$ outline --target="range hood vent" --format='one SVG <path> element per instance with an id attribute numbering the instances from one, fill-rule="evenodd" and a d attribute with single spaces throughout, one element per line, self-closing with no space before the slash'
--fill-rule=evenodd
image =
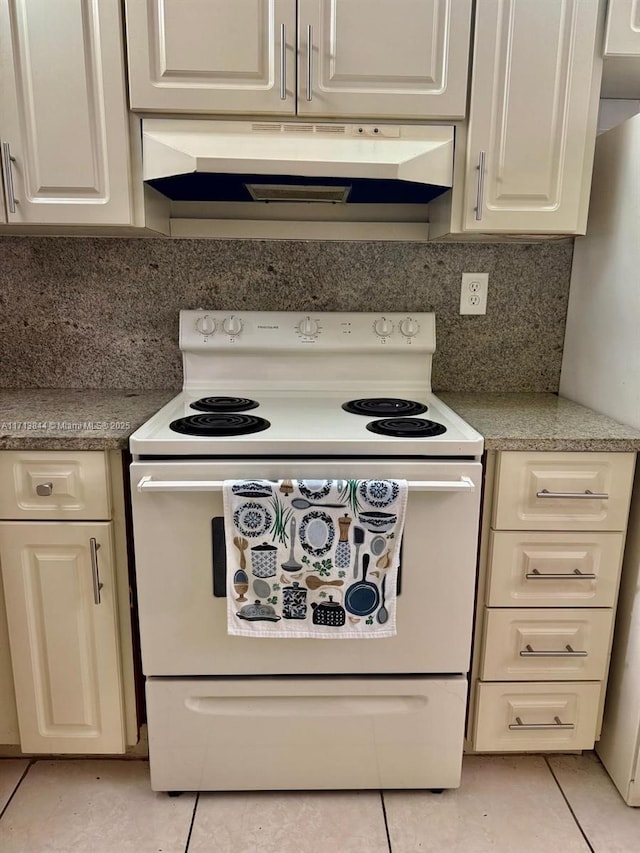
<path id="1" fill-rule="evenodd" d="M 291 122 L 257 122 L 174 119 L 143 119 L 143 178 L 155 189 L 174 201 L 246 202 L 249 206 L 277 201 L 300 202 L 337 202 L 377 204 L 392 203 L 424 204 L 452 186 L 454 129 L 450 126 L 433 126 Z"/>

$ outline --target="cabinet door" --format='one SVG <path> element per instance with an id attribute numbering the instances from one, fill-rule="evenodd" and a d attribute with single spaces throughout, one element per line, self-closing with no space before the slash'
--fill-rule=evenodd
<path id="1" fill-rule="evenodd" d="M 605 44 L 605 56 L 640 56 L 640 0 L 609 0 L 608 5 Z"/>
<path id="2" fill-rule="evenodd" d="M 463 230 L 497 232 L 581 233 L 585 232 L 596 129 L 601 62 L 596 56 L 599 7 L 598 0 L 558 0 L 536 3 L 529 0 L 477 0 L 473 76 L 467 152 Z"/>
<path id="3" fill-rule="evenodd" d="M 0 744 L 20 744 L 13 680 L 13 675 L 10 658 L 5 605 L 2 584 L 0 581 Z"/>
<path id="4" fill-rule="evenodd" d="M 119 753 L 124 751 L 123 701 L 119 657 L 111 523 L 2 522 L 0 526 L 0 550 L 22 751 L 37 753 Z M 99 548 L 92 554 L 93 543 Z"/>
<path id="5" fill-rule="evenodd" d="M 125 95 L 120 5 L 109 0 L 96 0 L 90 3 L 74 0 L 0 0 L 0 136 L 5 147 L 4 163 L 7 218 L 9 223 L 98 224 L 132 224 L 128 122 Z M 9 149 L 13 162 L 7 163 Z"/>
<path id="6" fill-rule="evenodd" d="M 359 0 L 299 0 L 299 20 L 298 114 L 304 115 L 427 118 L 463 118 L 465 114 L 471 8 L 470 0 Z"/>
<path id="7" fill-rule="evenodd" d="M 296 0 L 144 0 L 127 0 L 126 9 L 131 109 L 181 112 L 283 114 L 293 115 L 295 111 Z"/>

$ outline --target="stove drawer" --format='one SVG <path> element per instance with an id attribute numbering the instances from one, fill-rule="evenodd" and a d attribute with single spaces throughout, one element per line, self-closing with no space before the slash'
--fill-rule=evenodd
<path id="1" fill-rule="evenodd" d="M 480 684 L 478 688 L 478 700 L 473 747 L 478 752 L 568 751 L 594 748 L 601 684 L 597 682 L 579 683 L 554 683 L 522 684 L 518 683 Z"/>
<path id="2" fill-rule="evenodd" d="M 28 519 L 37 520 L 107 520 L 111 518 L 108 478 L 105 453 L 98 451 L 3 451 L 0 455 L 0 518 L 12 520 Z"/>
<path id="3" fill-rule="evenodd" d="M 608 659 L 613 621 L 613 609 L 593 610 L 555 610 L 487 609 L 486 614 L 483 661 L 480 677 L 483 681 L 544 680 L 554 679 L 599 680 L 604 678 Z"/>
<path id="4" fill-rule="evenodd" d="M 465 677 L 444 678 L 188 679 L 148 679 L 146 684 L 152 788 L 157 791 L 404 788 L 459 787 L 467 687 Z"/>
<path id="5" fill-rule="evenodd" d="M 612 607 L 615 601 L 624 544 L 624 533 L 591 533 L 490 531 L 489 572 L 487 583 L 487 603 L 492 607 Z"/>
<path id="6" fill-rule="evenodd" d="M 601 530 L 624 531 L 626 527 L 635 461 L 635 453 L 560 453 L 538 452 L 501 452 L 499 460 L 492 525 L 493 529 L 520 530 Z"/>

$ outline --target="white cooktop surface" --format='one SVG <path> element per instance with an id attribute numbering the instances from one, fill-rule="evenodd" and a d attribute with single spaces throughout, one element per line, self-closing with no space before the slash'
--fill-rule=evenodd
<path id="1" fill-rule="evenodd" d="M 282 392 L 243 388 L 241 395 L 257 401 L 259 406 L 244 413 L 269 420 L 269 429 L 247 435 L 210 437 L 184 435 L 172 430 L 169 425 L 174 420 L 199 413 L 189 405 L 202 397 L 220 395 L 216 390 L 183 391 L 134 433 L 130 440 L 131 452 L 136 455 L 275 455 L 298 456 L 320 455 L 335 456 L 480 456 L 483 448 L 483 438 L 433 394 L 417 395 L 408 389 L 396 388 L 392 396 L 424 403 L 428 411 L 415 417 L 434 421 L 445 426 L 446 432 L 439 436 L 420 438 L 402 438 L 380 435 L 366 430 L 366 424 L 379 418 L 348 413 L 342 409 L 342 404 L 353 398 L 342 394 Z"/>

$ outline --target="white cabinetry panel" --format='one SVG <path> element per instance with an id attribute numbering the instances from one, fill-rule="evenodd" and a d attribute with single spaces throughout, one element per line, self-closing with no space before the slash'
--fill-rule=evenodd
<path id="1" fill-rule="evenodd" d="M 125 94 L 120 8 L 111 0 L 58 0 L 0 0 L 0 134 L 13 158 L 10 169 L 4 162 L 7 216 L 10 223 L 73 224 L 131 224 L 132 217 L 129 138 Z"/>
<path id="2" fill-rule="evenodd" d="M 550 612 L 544 609 L 500 609 L 492 608 L 487 611 L 484 644 L 484 653 L 481 677 L 483 681 L 548 680 L 602 680 L 605 675 L 611 639 L 613 620 L 613 609 L 559 609 Z"/>
<path id="3" fill-rule="evenodd" d="M 11 664 L 3 587 L 0 579 L 0 744 L 19 744 L 20 740 L 13 682 L 13 673 Z"/>
<path id="4" fill-rule="evenodd" d="M 553 530 L 603 530 L 622 531 L 626 529 L 634 468 L 635 453 L 587 453 L 505 452 L 500 455 L 496 496 L 492 523 L 494 528 L 518 530 L 542 529 Z"/>
<path id="5" fill-rule="evenodd" d="M 616 532 L 589 533 L 490 531 L 487 604 L 492 607 L 614 607 L 624 545 L 624 534 Z"/>
<path id="6" fill-rule="evenodd" d="M 295 114 L 296 9 L 295 0 L 128 0 L 126 4 L 131 109 L 182 112 Z"/>
<path id="7" fill-rule="evenodd" d="M 478 708 L 474 737 L 474 748 L 479 752 L 570 750 L 593 748 L 601 684 L 597 682 L 571 683 L 541 683 L 481 683 L 478 688 Z"/>
<path id="8" fill-rule="evenodd" d="M 640 56 L 640 0 L 608 0 L 607 19 L 605 43 L 605 56 Z"/>
<path id="9" fill-rule="evenodd" d="M 22 749 L 26 752 L 62 752 L 99 753 L 124 751 L 123 704 L 119 657 L 111 523 L 56 523 L 1 522 L 0 527 L 0 550 Z M 99 548 L 95 565 L 91 552 L 92 538 Z"/>
<path id="10" fill-rule="evenodd" d="M 465 115 L 471 8 L 470 0 L 375 0 L 299 0 L 299 88 L 298 113 L 329 116 L 378 117 L 390 116 L 442 118 L 461 118 Z"/>
<path id="11" fill-rule="evenodd" d="M 42 520 L 61 519 L 68 520 L 79 519 L 106 520 L 111 517 L 111 503 L 107 468 L 104 454 L 100 451 L 3 451 L 0 455 L 0 481 L 4 485 L 0 491 L 0 518 Z"/>
<path id="12" fill-rule="evenodd" d="M 558 0 L 554 3 L 525 0 L 477 0 L 475 44 L 467 154 L 467 176 L 463 221 L 464 230 L 498 232 L 580 232 L 585 227 L 596 122 L 597 97 L 601 62 L 595 58 L 599 19 L 599 0 Z"/>

